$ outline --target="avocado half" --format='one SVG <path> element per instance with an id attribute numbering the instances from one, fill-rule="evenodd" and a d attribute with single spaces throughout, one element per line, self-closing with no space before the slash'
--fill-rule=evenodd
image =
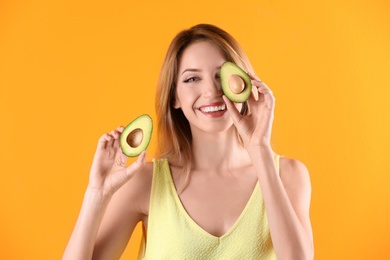
<path id="1" fill-rule="evenodd" d="M 129 157 L 135 157 L 142 153 L 146 149 L 150 142 L 153 128 L 152 120 L 150 116 L 146 114 L 144 114 L 135 119 L 125 127 L 120 137 L 120 144 L 123 154 Z"/>
<path id="2" fill-rule="evenodd" d="M 220 71 L 220 75 L 222 88 L 223 93 L 232 101 L 238 103 L 242 103 L 246 101 L 249 97 L 251 93 L 252 87 L 251 80 L 245 71 L 235 64 L 231 62 L 224 62 L 221 67 Z"/>

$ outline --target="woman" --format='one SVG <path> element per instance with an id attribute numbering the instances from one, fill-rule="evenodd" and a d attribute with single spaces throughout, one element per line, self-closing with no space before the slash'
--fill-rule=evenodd
<path id="1" fill-rule="evenodd" d="M 145 259 L 312 259 L 314 254 L 312 233 L 309 215 L 311 188 L 309 175 L 305 166 L 299 161 L 278 156 L 272 149 L 270 143 L 275 101 L 272 92 L 255 74 L 247 58 L 235 40 L 226 32 L 212 25 L 201 24 L 179 33 L 171 43 L 162 67 L 156 95 L 156 106 L 158 125 L 158 158 L 151 163 L 145 163 L 145 152 L 129 167 L 125 167 L 127 158 L 121 152 L 118 139 L 123 129 L 119 127 L 100 138 L 91 169 L 89 183 L 78 220 L 65 252 L 63 259 L 118 259 L 124 250 L 136 224 L 142 220 L 144 235 L 139 257 Z M 232 61 L 248 72 L 253 84 L 253 94 L 245 104 L 235 104 L 223 95 L 219 76 L 220 68 L 225 61 Z"/>

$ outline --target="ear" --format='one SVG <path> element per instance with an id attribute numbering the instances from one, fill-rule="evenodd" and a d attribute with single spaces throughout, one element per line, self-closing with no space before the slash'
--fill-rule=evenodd
<path id="1" fill-rule="evenodd" d="M 176 97 L 175 100 L 173 102 L 173 106 L 176 110 L 177 109 L 181 108 L 181 106 L 180 102 Z"/>

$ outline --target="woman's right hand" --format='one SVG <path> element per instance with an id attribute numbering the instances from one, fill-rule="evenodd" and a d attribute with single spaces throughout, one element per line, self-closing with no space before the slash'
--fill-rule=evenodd
<path id="1" fill-rule="evenodd" d="M 107 133 L 101 136 L 98 142 L 90 173 L 88 188 L 100 192 L 105 196 L 111 196 L 121 187 L 134 176 L 137 172 L 141 170 L 145 164 L 146 151 L 142 152 L 136 161 L 126 168 L 126 164 L 128 157 L 123 154 L 120 145 L 119 138 L 124 128 L 119 126 L 117 129 L 112 131 L 108 134 Z"/>

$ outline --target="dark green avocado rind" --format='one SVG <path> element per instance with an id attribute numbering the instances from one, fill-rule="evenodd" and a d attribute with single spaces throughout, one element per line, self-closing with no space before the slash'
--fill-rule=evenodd
<path id="1" fill-rule="evenodd" d="M 231 62 L 224 62 L 221 67 L 220 72 L 221 83 L 223 92 L 226 96 L 228 98 L 232 101 L 238 103 L 242 103 L 246 101 L 249 97 L 251 93 L 252 87 L 251 80 L 247 73 L 245 71 L 235 64 Z M 245 83 L 245 88 L 242 92 L 237 94 L 232 92 L 229 86 L 229 77 L 232 75 L 237 75 L 241 77 L 244 81 Z"/>
<path id="2" fill-rule="evenodd" d="M 153 124 L 152 120 L 150 116 L 145 114 L 138 117 L 128 124 L 124 129 L 121 134 L 120 139 L 120 143 L 121 149 L 124 154 L 129 157 L 135 157 L 141 154 L 148 146 L 150 142 L 152 134 L 153 128 Z M 135 148 L 131 147 L 127 142 L 127 137 L 131 132 L 138 128 L 143 129 L 143 138 L 140 145 Z"/>

